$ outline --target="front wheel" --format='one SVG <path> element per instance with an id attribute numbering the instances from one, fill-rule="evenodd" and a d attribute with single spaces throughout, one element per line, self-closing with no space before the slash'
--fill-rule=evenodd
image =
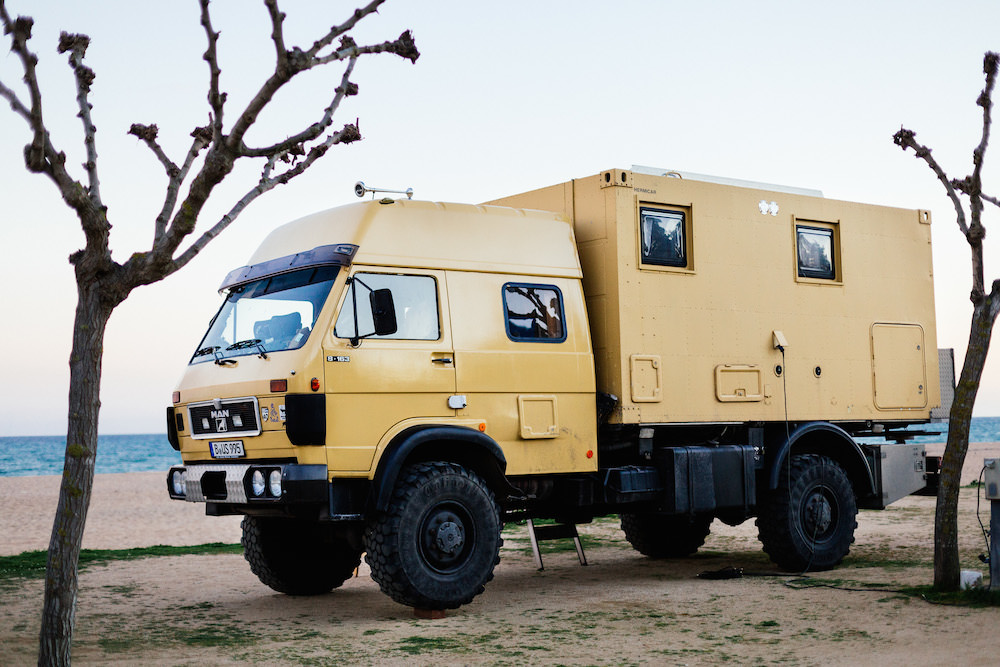
<path id="1" fill-rule="evenodd" d="M 382 591 L 403 605 L 434 610 L 456 608 L 471 601 L 493 577 L 493 569 L 499 561 L 501 523 L 499 509 L 489 488 L 476 474 L 458 465 L 445 462 L 427 462 L 409 466 L 402 471 L 387 511 L 376 516 L 370 523 L 365 534 L 366 559 L 370 566 L 373 579 L 378 582 Z"/>
<path id="2" fill-rule="evenodd" d="M 776 564 L 791 571 L 827 570 L 838 565 L 847 554 L 855 537 L 857 508 L 852 486 L 843 469 L 833 460 L 825 456 L 809 454 L 792 456 L 781 472 L 778 487 L 763 500 L 757 522 L 759 537 L 765 551 Z"/>

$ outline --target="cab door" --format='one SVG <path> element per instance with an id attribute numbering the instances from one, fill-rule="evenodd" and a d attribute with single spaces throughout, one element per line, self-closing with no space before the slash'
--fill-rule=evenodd
<path id="1" fill-rule="evenodd" d="M 507 462 L 507 475 L 520 475 L 593 471 L 597 469 L 595 375 L 582 291 L 579 279 L 448 271 L 449 294 L 454 314 L 452 322 L 456 353 L 458 392 L 467 398 L 466 408 L 458 411 L 459 417 L 485 423 L 486 433 L 501 445 Z"/>
<path id="2" fill-rule="evenodd" d="M 415 423 L 454 416 L 456 411 L 448 404 L 456 389 L 456 376 L 444 271 L 402 270 L 398 272 L 355 266 L 340 303 L 335 325 L 324 343 L 325 388 L 327 395 L 328 464 L 332 471 L 370 471 L 377 445 L 391 428 L 407 421 Z M 385 314 L 387 293 L 391 295 L 391 307 L 395 322 L 390 333 L 385 330 Z"/>

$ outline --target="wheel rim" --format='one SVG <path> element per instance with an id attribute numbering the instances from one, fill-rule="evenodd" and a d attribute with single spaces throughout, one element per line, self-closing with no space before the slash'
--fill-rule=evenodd
<path id="1" fill-rule="evenodd" d="M 424 516 L 420 528 L 419 546 L 423 559 L 430 568 L 442 574 L 452 573 L 461 568 L 468 560 L 475 544 L 475 526 L 467 509 L 459 503 L 449 502 L 436 505 Z"/>
<path id="2" fill-rule="evenodd" d="M 805 539 L 817 543 L 830 539 L 837 529 L 839 512 L 839 508 L 836 497 L 831 489 L 821 484 L 813 488 L 804 496 L 800 513 L 802 529 Z"/>

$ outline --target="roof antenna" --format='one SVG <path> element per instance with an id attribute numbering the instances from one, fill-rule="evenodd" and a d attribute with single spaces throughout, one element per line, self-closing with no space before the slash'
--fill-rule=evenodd
<path id="1" fill-rule="evenodd" d="M 367 193 L 372 193 L 373 200 L 375 193 L 382 193 L 405 194 L 408 199 L 412 199 L 413 193 L 413 189 L 408 187 L 405 191 L 401 190 L 394 190 L 379 188 L 375 188 L 367 186 L 361 181 L 357 181 L 354 186 L 354 192 L 359 198 L 363 197 Z"/>

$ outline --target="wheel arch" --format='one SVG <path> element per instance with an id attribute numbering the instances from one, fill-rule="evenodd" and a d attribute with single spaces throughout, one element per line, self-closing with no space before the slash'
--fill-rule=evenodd
<path id="1" fill-rule="evenodd" d="M 777 446 L 776 454 L 770 460 L 768 466 L 767 489 L 772 490 L 777 489 L 781 467 L 792 453 L 799 454 L 817 454 L 829 457 L 845 471 L 858 497 L 865 497 L 876 493 L 875 479 L 867 458 L 862 449 L 844 429 L 827 422 L 809 422 L 798 426 L 785 438 L 783 432 L 773 445 Z"/>
<path id="2" fill-rule="evenodd" d="M 502 505 L 508 495 L 521 495 L 506 478 L 506 459 L 500 446 L 493 438 L 479 431 L 459 426 L 419 425 L 405 429 L 392 439 L 379 459 L 373 481 L 370 503 L 377 511 L 385 511 L 388 507 L 394 487 L 401 471 L 408 464 L 430 461 L 445 461 L 461 465 L 481 476 L 497 498 L 497 502 Z"/>

